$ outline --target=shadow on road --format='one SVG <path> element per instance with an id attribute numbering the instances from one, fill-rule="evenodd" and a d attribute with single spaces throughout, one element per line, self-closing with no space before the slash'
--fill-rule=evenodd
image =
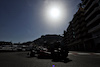
<path id="1" fill-rule="evenodd" d="M 52 60 L 52 62 L 62 62 L 67 63 L 73 61 L 71 59 L 67 58 L 64 60 Z"/>

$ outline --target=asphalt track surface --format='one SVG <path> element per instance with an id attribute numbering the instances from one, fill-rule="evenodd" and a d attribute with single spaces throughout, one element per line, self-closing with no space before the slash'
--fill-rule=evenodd
<path id="1" fill-rule="evenodd" d="M 68 58 L 72 61 L 66 62 L 68 63 L 60 62 L 54 62 L 50 61 L 53 59 L 39 59 L 35 57 L 28 58 L 30 57 L 27 56 L 27 52 L 2 52 L 4 53 L 0 53 L 0 67 L 100 67 L 100 55 L 98 54 L 88 53 L 74 52 L 70 52 Z"/>

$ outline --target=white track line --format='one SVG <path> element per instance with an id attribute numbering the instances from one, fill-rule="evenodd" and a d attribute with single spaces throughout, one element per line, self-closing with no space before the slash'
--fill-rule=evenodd
<path id="1" fill-rule="evenodd" d="M 79 55 L 100 55 L 100 53 L 68 53 L 68 55 L 76 55 L 74 56 Z"/>

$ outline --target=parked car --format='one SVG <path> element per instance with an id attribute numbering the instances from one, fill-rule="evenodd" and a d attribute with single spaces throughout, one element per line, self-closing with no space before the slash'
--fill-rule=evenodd
<path id="1" fill-rule="evenodd" d="M 22 48 L 17 48 L 18 51 L 22 51 Z"/>

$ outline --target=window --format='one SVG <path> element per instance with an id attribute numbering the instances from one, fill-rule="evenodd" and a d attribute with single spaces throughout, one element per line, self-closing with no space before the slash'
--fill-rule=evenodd
<path id="1" fill-rule="evenodd" d="M 72 33 L 75 34 L 75 32 Z"/>
<path id="2" fill-rule="evenodd" d="M 75 38 L 75 35 L 73 35 L 73 38 Z"/>

